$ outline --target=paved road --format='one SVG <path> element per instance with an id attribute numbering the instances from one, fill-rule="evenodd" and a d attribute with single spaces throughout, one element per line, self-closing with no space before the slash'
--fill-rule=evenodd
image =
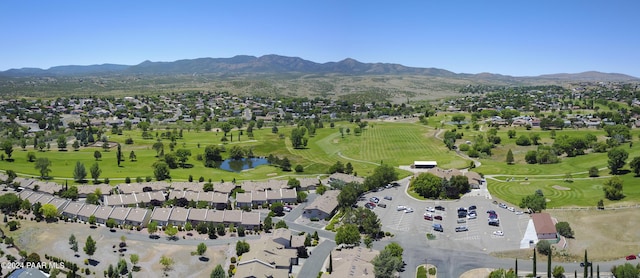
<path id="1" fill-rule="evenodd" d="M 295 277 L 316 277 L 320 271 L 325 271 L 322 268 L 324 262 L 329 255 L 329 254 L 336 246 L 335 242 L 331 240 L 325 240 L 314 248 L 310 257 L 306 260 L 297 276 Z"/>

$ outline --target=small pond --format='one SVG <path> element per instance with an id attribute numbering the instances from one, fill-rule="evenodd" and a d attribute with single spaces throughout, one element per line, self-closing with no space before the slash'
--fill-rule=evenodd
<path id="1" fill-rule="evenodd" d="M 216 167 L 223 170 L 234 172 L 241 172 L 241 171 L 254 168 L 258 166 L 268 164 L 267 158 L 244 158 L 239 160 L 231 159 L 227 159 L 219 163 L 216 163 Z"/>

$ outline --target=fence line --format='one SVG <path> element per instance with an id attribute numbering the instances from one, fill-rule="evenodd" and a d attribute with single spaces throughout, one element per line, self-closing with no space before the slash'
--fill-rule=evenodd
<path id="1" fill-rule="evenodd" d="M 566 210 L 601 210 L 596 207 L 562 207 L 558 208 L 549 208 L 545 210 L 555 210 L 559 211 Z M 631 205 L 621 206 L 623 205 L 617 206 L 605 206 L 603 210 L 616 210 L 629 209 L 640 208 L 640 204 L 633 204 L 635 205 Z"/>

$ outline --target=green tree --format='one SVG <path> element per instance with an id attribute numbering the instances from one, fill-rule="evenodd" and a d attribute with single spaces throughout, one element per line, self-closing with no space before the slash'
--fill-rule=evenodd
<path id="1" fill-rule="evenodd" d="M 488 277 L 491 278 L 517 278 L 517 276 L 514 271 L 515 270 L 509 269 L 511 270 L 506 270 L 502 268 L 500 268 L 491 272 Z"/>
<path id="2" fill-rule="evenodd" d="M 177 233 L 178 232 L 178 228 L 172 225 L 173 224 L 168 224 L 165 228 L 164 233 L 171 239 L 173 239 Z"/>
<path id="3" fill-rule="evenodd" d="M 37 158 L 35 164 L 35 169 L 39 171 L 41 179 L 42 178 L 48 178 L 49 174 L 51 171 L 50 166 L 51 168 L 51 161 L 47 158 Z"/>
<path id="4" fill-rule="evenodd" d="M 613 148 L 615 149 L 611 149 L 608 153 L 608 159 L 609 157 L 608 164 L 609 168 L 611 171 L 611 173 L 615 175 L 620 174 L 620 169 L 623 168 L 626 163 L 626 159 L 628 158 L 628 152 L 625 150 L 621 148 Z"/>
<path id="5" fill-rule="evenodd" d="M 100 168 L 98 163 L 96 161 L 90 168 L 90 173 L 94 183 L 98 183 L 98 180 L 100 176 L 102 171 Z"/>
<path id="6" fill-rule="evenodd" d="M 210 278 L 225 278 L 226 276 L 226 274 L 223 268 L 219 263 L 212 271 L 210 275 Z"/>
<path id="7" fill-rule="evenodd" d="M 379 253 L 371 262 L 374 267 L 374 273 L 375 277 L 394 277 L 394 274 L 402 269 L 403 265 L 402 256 L 394 256 L 391 250 L 387 250 L 386 248 Z"/>
<path id="8" fill-rule="evenodd" d="M 117 226 L 117 223 L 115 219 L 110 218 L 108 219 L 107 220 L 105 224 L 108 228 L 112 229 Z"/>
<path id="9" fill-rule="evenodd" d="M 2 142 L 2 145 L 0 145 L 7 156 L 7 160 L 12 160 L 11 157 L 12 157 L 13 149 L 13 142 L 9 140 Z"/>
<path id="10" fill-rule="evenodd" d="M 269 232 L 273 225 L 271 216 L 268 216 L 264 219 L 263 224 L 263 229 L 265 232 Z"/>
<path id="11" fill-rule="evenodd" d="M 598 177 L 599 175 L 599 171 L 597 167 L 593 166 L 590 168 L 589 169 L 589 177 Z"/>
<path id="12" fill-rule="evenodd" d="M 28 162 L 32 162 L 36 160 L 36 154 L 33 152 L 28 152 L 27 155 L 27 160 Z"/>
<path id="13" fill-rule="evenodd" d="M 335 240 L 336 244 L 348 244 L 359 245 L 361 238 L 360 233 L 357 226 L 353 224 L 345 224 L 338 228 L 335 236 Z"/>
<path id="14" fill-rule="evenodd" d="M 544 196 L 540 190 L 538 190 L 535 194 L 529 195 L 523 198 L 519 206 L 521 208 L 526 208 L 530 209 L 535 212 L 539 212 L 546 208 L 546 200 Z"/>
<path id="15" fill-rule="evenodd" d="M 73 186 L 73 185 L 64 190 L 60 193 L 60 197 L 70 199 L 74 201 L 78 199 L 79 195 L 78 189 L 77 186 Z"/>
<path id="16" fill-rule="evenodd" d="M 439 177 L 431 173 L 421 173 L 415 178 L 411 180 L 409 187 L 411 189 L 421 196 L 427 198 L 435 198 L 439 197 L 442 191 L 442 179 Z"/>
<path id="17" fill-rule="evenodd" d="M 117 162 L 117 166 L 120 167 L 121 162 L 124 161 L 124 156 L 122 152 L 121 144 L 118 143 L 117 146 L 116 156 Z"/>
<path id="18" fill-rule="evenodd" d="M 455 123 L 459 124 L 463 121 L 465 120 L 466 116 L 462 114 L 456 114 L 452 115 L 452 121 L 457 122 Z"/>
<path id="19" fill-rule="evenodd" d="M 86 241 L 85 246 L 83 249 L 86 254 L 90 257 L 94 254 L 97 249 L 96 243 L 92 238 L 91 236 L 88 236 Z"/>
<path id="20" fill-rule="evenodd" d="M 95 151 L 94 152 L 94 157 L 96 161 L 100 160 L 102 156 L 101 152 L 97 150 Z"/>
<path id="21" fill-rule="evenodd" d="M 556 229 L 560 235 L 561 235 L 568 238 L 573 238 L 574 234 L 568 222 L 561 221 L 561 222 L 556 223 Z"/>
<path id="22" fill-rule="evenodd" d="M 637 267 L 630 263 L 626 263 L 623 265 L 612 266 L 611 272 L 613 273 L 616 278 L 635 278 L 640 277 L 640 271 Z"/>
<path id="23" fill-rule="evenodd" d="M 66 137 L 64 135 L 60 135 L 57 139 L 57 145 L 60 151 L 65 150 L 67 146 L 67 144 Z"/>
<path id="24" fill-rule="evenodd" d="M 22 203 L 20 199 L 16 194 L 12 193 L 8 193 L 0 196 L 0 209 L 4 212 L 6 213 L 15 212 L 19 210 Z M 34 204 L 34 209 L 36 209 L 35 205 Z"/>
<path id="25" fill-rule="evenodd" d="M 636 157 L 634 157 L 634 159 L 629 164 L 636 176 L 640 176 L 640 156 Z"/>
<path id="26" fill-rule="evenodd" d="M 137 157 L 134 151 L 132 150 L 129 155 L 130 162 L 131 161 L 136 161 L 137 159 Z"/>
<path id="27" fill-rule="evenodd" d="M 97 221 L 97 219 L 95 215 L 91 215 L 88 219 L 89 224 L 91 225 L 95 225 Z"/>
<path id="28" fill-rule="evenodd" d="M 297 149 L 303 148 L 306 147 L 306 142 L 305 137 L 304 137 L 307 131 L 308 130 L 304 127 L 300 127 L 292 129 L 290 139 L 293 147 Z"/>
<path id="29" fill-rule="evenodd" d="M 218 162 L 222 161 L 221 150 L 219 147 L 212 145 L 208 145 L 210 146 L 205 147 L 204 158 L 204 163 L 205 167 L 207 167 L 211 168 L 216 167 L 216 162 Z"/>
<path id="30" fill-rule="evenodd" d="M 205 253 L 207 249 L 207 245 L 205 243 L 201 243 L 197 245 L 197 249 L 196 253 L 200 256 L 201 256 Z"/>
<path id="31" fill-rule="evenodd" d="M 72 145 L 72 146 L 74 149 L 74 151 L 78 151 L 80 148 L 81 147 L 80 142 L 79 140 L 75 140 Z"/>
<path id="32" fill-rule="evenodd" d="M 625 197 L 623 193 L 623 180 L 618 177 L 613 177 L 606 181 L 603 186 L 603 190 L 606 198 L 610 200 L 619 200 Z"/>
<path id="33" fill-rule="evenodd" d="M 158 161 L 153 164 L 154 170 L 154 175 L 156 178 L 156 180 L 161 181 L 170 178 L 170 174 L 169 167 L 166 162 Z"/>
<path id="34" fill-rule="evenodd" d="M 191 151 L 187 149 L 179 149 L 176 151 L 176 155 L 181 164 L 181 167 L 184 168 L 186 163 L 191 155 L 192 155 Z"/>
<path id="35" fill-rule="evenodd" d="M 275 226 L 275 229 L 284 228 L 284 229 L 288 229 L 288 227 L 285 221 L 283 220 L 281 220 L 277 222 Z"/>
<path id="36" fill-rule="evenodd" d="M 130 256 L 130 260 L 134 267 L 133 268 L 135 269 L 137 264 L 139 261 L 139 255 L 137 254 L 131 254 Z"/>
<path id="37" fill-rule="evenodd" d="M 506 160 L 507 164 L 514 164 L 514 158 L 513 153 L 511 149 L 509 149 L 507 154 L 506 156 Z"/>
<path id="38" fill-rule="evenodd" d="M 250 251 L 250 244 L 243 240 L 241 241 L 236 241 L 236 252 L 237 256 L 240 256 L 245 253 Z"/>
<path id="39" fill-rule="evenodd" d="M 147 226 L 147 230 L 150 235 L 155 234 L 158 228 L 158 225 L 156 221 L 151 221 Z"/>
<path id="40" fill-rule="evenodd" d="M 225 122 L 221 124 L 220 128 L 224 133 L 224 137 L 226 137 L 228 132 L 230 132 L 232 128 L 232 125 L 230 123 L 226 122 Z"/>
<path id="41" fill-rule="evenodd" d="M 514 130 L 509 130 L 507 133 L 509 138 L 512 139 L 516 136 L 516 131 Z"/>
<path id="42" fill-rule="evenodd" d="M 229 150 L 229 156 L 231 159 L 238 160 L 242 159 L 245 155 L 245 152 L 243 148 L 237 145 L 233 145 Z"/>
<path id="43" fill-rule="evenodd" d="M 77 162 L 74 169 L 73 176 L 75 181 L 80 183 L 84 182 L 87 175 L 87 173 L 84 164 L 79 161 L 77 161 Z"/>
<path id="44" fill-rule="evenodd" d="M 164 144 L 159 140 L 153 144 L 152 147 L 156 152 L 156 157 L 159 157 L 161 152 L 165 151 L 164 150 Z"/>
<path id="45" fill-rule="evenodd" d="M 164 255 L 162 255 L 160 259 L 160 263 L 163 267 L 163 271 L 166 272 L 170 271 L 175 262 L 174 261 L 172 258 Z"/>
<path id="46" fill-rule="evenodd" d="M 42 213 L 42 214 L 47 221 L 51 221 L 57 218 L 58 216 L 58 209 L 55 205 L 51 204 L 44 204 L 40 209 Z"/>

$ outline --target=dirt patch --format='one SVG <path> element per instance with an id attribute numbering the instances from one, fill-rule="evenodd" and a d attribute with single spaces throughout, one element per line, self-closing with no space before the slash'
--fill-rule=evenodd
<path id="1" fill-rule="evenodd" d="M 531 183 L 529 182 L 520 182 L 521 185 L 528 185 Z"/>
<path id="2" fill-rule="evenodd" d="M 559 221 L 565 221 L 569 223 L 574 233 L 574 239 L 568 239 L 566 250 L 571 254 L 578 255 L 584 254 L 584 249 L 588 250 L 589 257 L 601 261 L 620 259 L 629 254 L 635 254 L 640 248 L 640 233 L 636 232 L 640 229 L 640 221 L 631 221 L 637 218 L 638 209 L 623 209 L 619 210 L 603 210 L 559 211 L 550 211 L 551 215 Z"/>
<path id="3" fill-rule="evenodd" d="M 271 173 L 267 174 L 267 176 L 276 176 L 279 174 L 275 173 Z"/>
<path id="4" fill-rule="evenodd" d="M 559 185 L 554 185 L 551 187 L 557 190 L 566 191 L 571 190 L 571 188 L 564 187 Z"/>
<path id="5" fill-rule="evenodd" d="M 88 235 L 92 237 L 97 243 L 97 250 L 91 258 L 99 262 L 97 266 L 89 267 L 98 277 L 112 264 L 116 264 L 120 258 L 125 259 L 129 264 L 130 271 L 132 266 L 129 260 L 131 254 L 138 254 L 140 258 L 138 266 L 142 269 L 133 276 L 148 277 L 161 277 L 163 273 L 162 267 L 159 263 L 161 255 L 172 257 L 175 263 L 173 269 L 167 273 L 172 277 L 207 277 L 217 264 L 226 265 L 228 245 L 212 245 L 215 243 L 208 240 L 184 242 L 180 241 L 175 244 L 169 243 L 166 239 L 148 240 L 148 234 L 142 237 L 134 231 L 118 230 L 112 233 L 103 226 L 96 229 L 90 229 L 88 225 L 77 223 L 69 223 L 61 222 L 48 224 L 43 222 L 39 223 L 32 221 L 20 221 L 22 226 L 19 230 L 7 234 L 16 238 L 16 244 L 28 253 L 37 252 L 43 259 L 45 254 L 56 256 L 73 262 L 84 268 L 84 259 L 90 258 L 82 251 Z M 200 242 L 204 242 L 209 246 L 204 256 L 208 258 L 210 262 L 201 262 L 198 256 L 192 256 L 191 252 L 196 251 L 196 245 Z M 75 234 L 78 241 L 79 248 L 78 257 L 75 256 L 68 243 L 68 239 L 71 233 Z M 126 238 L 126 251 L 120 253 L 118 245 L 123 234 Z M 134 236 L 144 240 L 133 240 Z"/>

